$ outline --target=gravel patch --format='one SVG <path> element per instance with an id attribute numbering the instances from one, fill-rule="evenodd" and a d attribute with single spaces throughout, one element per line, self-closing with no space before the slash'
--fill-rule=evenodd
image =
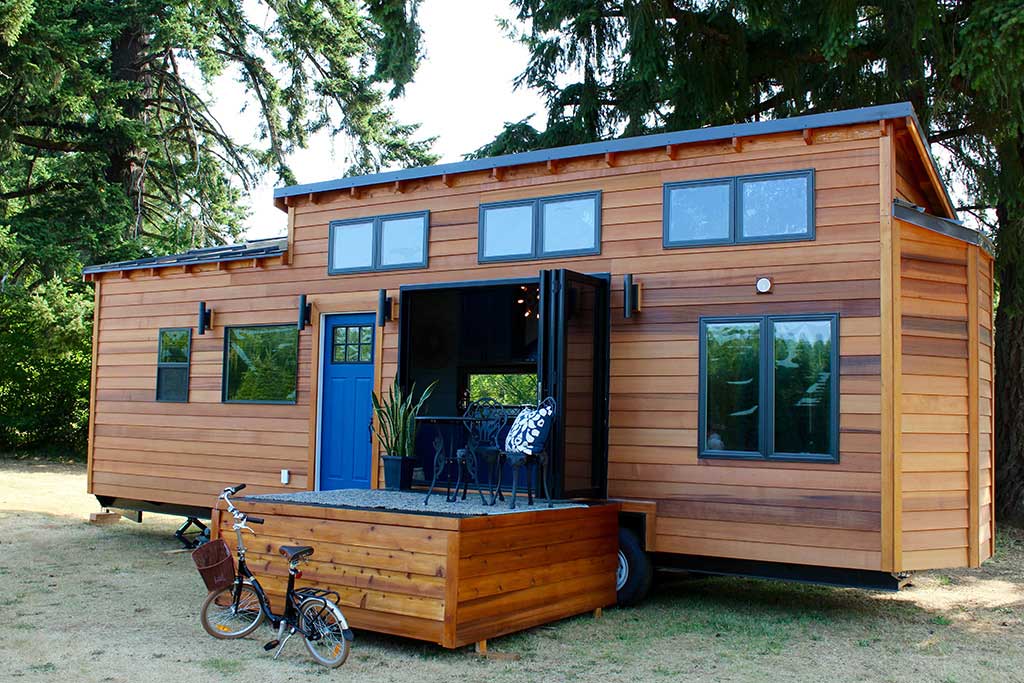
<path id="1" fill-rule="evenodd" d="M 397 491 L 365 489 L 340 489 L 323 491 L 308 491 L 285 494 L 267 494 L 247 496 L 247 500 L 342 508 L 384 510 L 452 516 L 476 516 L 510 514 L 547 509 L 544 499 L 535 499 L 534 506 L 527 506 L 525 499 L 518 502 L 515 510 L 509 510 L 507 498 L 493 506 L 483 505 L 478 494 L 472 490 L 465 500 L 460 499 L 454 502 L 447 502 L 443 491 L 431 495 L 429 505 L 425 505 L 425 493 L 417 491 Z M 552 507 L 558 509 L 581 507 L 586 505 L 578 503 L 555 502 Z"/>

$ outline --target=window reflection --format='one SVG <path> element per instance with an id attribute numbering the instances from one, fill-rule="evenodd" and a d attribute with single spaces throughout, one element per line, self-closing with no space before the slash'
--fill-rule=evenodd
<path id="1" fill-rule="evenodd" d="M 741 233 L 743 237 L 765 237 L 808 234 L 809 228 L 808 202 L 809 182 L 808 175 L 793 177 L 749 179 L 742 181 L 741 208 Z"/>
<path id="2" fill-rule="evenodd" d="M 760 322 L 709 323 L 706 327 L 706 436 L 705 449 L 714 451 L 759 452 L 760 352 Z"/>
<path id="3" fill-rule="evenodd" d="M 773 324 L 774 340 L 774 423 L 775 452 L 780 453 L 805 454 L 824 454 L 830 452 L 832 401 L 832 325 L 828 320 L 809 320 L 805 321 L 778 321 Z"/>

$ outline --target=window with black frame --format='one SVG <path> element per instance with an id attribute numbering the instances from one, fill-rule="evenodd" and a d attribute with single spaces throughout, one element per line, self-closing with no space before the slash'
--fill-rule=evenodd
<path id="1" fill-rule="evenodd" d="M 815 236 L 814 213 L 814 170 L 804 170 L 669 183 L 663 186 L 663 245 L 668 248 L 706 246 L 743 243 L 812 240 Z"/>
<path id="2" fill-rule="evenodd" d="M 188 402 L 191 328 L 159 329 L 158 338 L 158 346 L 156 400 L 164 402 Z"/>
<path id="3" fill-rule="evenodd" d="M 427 267 L 428 257 L 429 211 L 332 221 L 329 226 L 328 274 L 335 274 L 417 268 Z"/>
<path id="4" fill-rule="evenodd" d="M 297 396 L 298 333 L 294 324 L 261 326 L 229 327 L 225 329 L 225 349 L 222 400 L 228 402 L 272 403 L 295 403 Z"/>
<path id="5" fill-rule="evenodd" d="M 702 319 L 700 335 L 700 398 L 699 455 L 703 457 L 838 461 L 838 316 L 818 315 Z"/>
<path id="6" fill-rule="evenodd" d="M 353 325 L 349 326 L 339 325 L 334 328 L 331 353 L 331 362 L 337 364 L 368 363 L 373 361 L 373 329 L 371 325 Z"/>
<path id="7" fill-rule="evenodd" d="M 479 211 L 479 247 L 478 260 L 482 262 L 535 259 L 594 254 L 599 254 L 601 247 L 601 193 L 598 191 L 495 203 L 481 205 Z"/>

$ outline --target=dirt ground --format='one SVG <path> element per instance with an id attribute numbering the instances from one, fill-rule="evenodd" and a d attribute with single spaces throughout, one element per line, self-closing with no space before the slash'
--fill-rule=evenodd
<path id="1" fill-rule="evenodd" d="M 93 527 L 85 520 L 98 504 L 85 493 L 84 467 L 43 462 L 0 461 L 0 681 L 152 682 L 349 680 L 438 682 L 595 681 L 852 681 L 1024 681 L 1024 530 L 1003 528 L 998 536 L 998 554 L 980 570 L 919 573 L 912 587 L 896 595 L 738 579 L 661 577 L 652 597 L 638 608 L 606 610 L 604 618 L 579 617 L 491 642 L 492 650 L 519 655 L 516 661 L 477 658 L 466 649 L 454 650 L 358 631 L 352 656 L 341 669 L 329 671 L 313 663 L 302 644 L 294 639 L 276 662 L 260 646 L 272 636 L 266 627 L 242 642 L 215 641 L 203 632 L 196 615 L 205 591 L 187 553 L 177 553 L 172 533 L 178 520 L 151 514 L 141 526 L 124 520 L 113 527 Z"/>

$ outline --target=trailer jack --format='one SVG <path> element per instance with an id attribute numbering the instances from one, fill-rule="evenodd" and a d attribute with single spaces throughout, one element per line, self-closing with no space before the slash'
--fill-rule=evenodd
<path id="1" fill-rule="evenodd" d="M 174 535 L 183 545 L 185 549 L 194 549 L 208 542 L 210 537 L 210 532 L 208 527 L 195 517 L 187 517 L 184 523 L 179 526 Z M 195 526 L 195 531 L 189 532 L 189 528 Z"/>

